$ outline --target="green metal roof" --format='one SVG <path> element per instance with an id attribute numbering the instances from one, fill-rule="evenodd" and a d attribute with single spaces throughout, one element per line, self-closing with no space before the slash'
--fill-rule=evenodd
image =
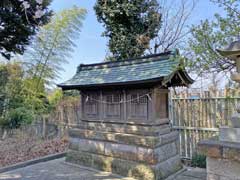
<path id="1" fill-rule="evenodd" d="M 166 52 L 168 53 L 164 53 L 152 55 L 134 59 L 120 61 L 100 63 L 96 64 L 83 65 L 81 64 L 78 68 L 77 73 L 69 80 L 63 83 L 58 85 L 64 89 L 73 89 L 79 87 L 100 86 L 104 86 L 125 84 L 138 83 L 145 82 L 153 80 L 163 80 L 163 78 L 172 76 L 179 66 L 179 62 L 174 58 L 174 53 L 170 52 Z"/>

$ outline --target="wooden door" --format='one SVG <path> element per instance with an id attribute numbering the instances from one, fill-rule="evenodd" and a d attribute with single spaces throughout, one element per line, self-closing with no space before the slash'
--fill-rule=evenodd
<path id="1" fill-rule="evenodd" d="M 103 104 L 104 108 L 103 110 L 104 120 L 115 121 L 121 121 L 123 116 L 123 108 L 122 99 L 123 95 L 119 92 L 118 91 L 115 91 L 111 92 L 103 93 Z"/>
<path id="2" fill-rule="evenodd" d="M 87 93 L 83 95 L 82 101 L 83 111 L 82 110 L 84 119 L 95 120 L 99 120 L 100 116 L 99 117 L 100 113 L 99 109 L 100 103 L 100 94 L 97 92 L 90 92 L 92 93 Z"/>
<path id="3" fill-rule="evenodd" d="M 129 91 L 127 94 L 127 117 L 128 121 L 136 121 L 143 122 L 148 120 L 149 118 L 150 107 L 149 104 L 149 97 L 146 95 L 148 91 L 142 90 L 136 90 L 134 91 Z"/>

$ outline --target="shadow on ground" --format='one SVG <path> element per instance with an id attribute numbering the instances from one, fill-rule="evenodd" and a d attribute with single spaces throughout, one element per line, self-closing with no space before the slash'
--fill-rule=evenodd
<path id="1" fill-rule="evenodd" d="M 102 172 L 83 167 L 77 166 L 71 164 L 65 163 L 64 158 L 53 160 L 46 162 L 40 163 L 22 168 L 0 174 L 0 180 L 134 180 L 131 178 L 123 178 L 106 172 Z M 181 180 L 202 180 L 206 179 L 206 172 L 199 170 L 193 169 L 195 170 L 189 170 L 184 172 L 180 174 L 176 177 L 174 177 L 174 179 Z"/>

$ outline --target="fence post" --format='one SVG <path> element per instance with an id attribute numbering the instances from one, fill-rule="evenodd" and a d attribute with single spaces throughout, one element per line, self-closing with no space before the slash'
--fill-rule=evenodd
<path id="1" fill-rule="evenodd" d="M 173 128 L 179 131 L 180 147 L 181 147 L 180 151 L 182 156 L 186 158 L 190 158 L 195 151 L 198 142 L 203 139 L 218 134 L 219 120 L 224 119 L 220 124 L 223 125 L 229 120 L 229 115 L 235 103 L 230 103 L 232 102 L 239 101 L 240 99 L 239 95 L 229 98 L 229 89 L 225 89 L 224 95 L 222 92 L 224 91 L 205 91 L 200 94 L 193 92 L 192 96 L 186 92 L 185 93 L 181 92 L 175 96 L 172 95 L 171 105 L 168 107 L 172 108 L 171 112 L 172 116 Z"/>
<path id="2" fill-rule="evenodd" d="M 224 121 L 225 125 L 230 125 L 228 124 L 229 118 L 229 111 L 228 113 L 229 109 L 229 106 L 228 108 L 229 104 L 229 99 L 228 101 L 229 95 L 229 88 L 225 88 L 224 94 L 225 98 L 224 113 L 225 117 L 224 115 Z"/>

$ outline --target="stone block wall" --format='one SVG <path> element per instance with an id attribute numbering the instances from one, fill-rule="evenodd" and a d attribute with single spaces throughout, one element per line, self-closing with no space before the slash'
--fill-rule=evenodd
<path id="1" fill-rule="evenodd" d="M 105 171 L 107 171 L 124 176 L 128 176 L 144 180 L 154 180 L 163 179 L 176 172 L 182 168 L 179 155 L 178 133 L 171 131 L 168 124 L 162 125 L 139 125 L 100 123 L 83 122 L 79 127 L 71 129 L 69 132 L 70 138 L 70 142 L 69 151 L 67 155 L 66 161 L 94 168 Z"/>
<path id="2" fill-rule="evenodd" d="M 210 180 L 239 180 L 240 178 L 240 164 L 239 162 L 226 159 L 213 158 L 209 157 L 207 159 L 207 179 Z"/>
<path id="3" fill-rule="evenodd" d="M 219 141 L 218 138 L 212 138 L 214 139 L 205 140 L 199 143 L 199 152 L 206 155 L 207 157 L 207 180 L 240 180 L 240 144 L 238 143 L 233 143 L 229 142 Z"/>

